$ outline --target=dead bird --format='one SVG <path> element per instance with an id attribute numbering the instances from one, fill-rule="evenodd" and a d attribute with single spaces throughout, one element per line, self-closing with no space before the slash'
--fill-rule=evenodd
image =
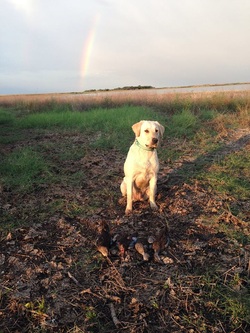
<path id="1" fill-rule="evenodd" d="M 104 257 L 108 257 L 109 253 L 109 249 L 107 247 L 100 245 L 99 246 L 98 244 L 97 249 Z"/>
<path id="2" fill-rule="evenodd" d="M 137 232 L 131 235 L 131 241 L 129 245 L 129 249 L 133 249 L 134 248 L 136 243 L 137 243 L 138 237 L 138 233 Z"/>
<path id="3" fill-rule="evenodd" d="M 149 254 L 146 252 L 144 247 L 142 243 L 140 242 L 136 242 L 135 244 L 135 248 L 137 252 L 143 256 L 143 260 L 146 261 L 150 260 L 149 259 Z"/>
<path id="4" fill-rule="evenodd" d="M 127 251 L 133 248 L 134 248 L 135 245 L 137 241 L 137 237 L 138 235 L 139 234 L 135 233 L 131 235 L 125 234 L 121 234 L 117 235 L 116 240 L 117 246 L 119 250 L 121 255 L 124 257 Z"/>
<path id="5" fill-rule="evenodd" d="M 102 222 L 98 228 L 99 235 L 96 241 L 97 250 L 104 256 L 107 257 L 109 253 L 109 249 L 112 243 L 112 238 L 108 224 L 106 222 Z"/>
<path id="6" fill-rule="evenodd" d="M 154 239 L 151 235 L 148 239 L 149 244 L 151 241 L 152 245 L 152 249 L 154 250 L 154 259 L 159 262 L 160 260 L 159 253 L 165 249 L 168 245 L 170 240 L 169 235 L 169 229 L 167 225 L 165 227 L 161 229 L 157 236 Z"/>

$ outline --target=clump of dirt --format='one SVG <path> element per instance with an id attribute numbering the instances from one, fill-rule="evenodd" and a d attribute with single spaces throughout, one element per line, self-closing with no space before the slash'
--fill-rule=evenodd
<path id="1" fill-rule="evenodd" d="M 81 162 L 88 177 L 83 186 L 74 189 L 67 185 L 53 185 L 49 188 L 44 188 L 39 197 L 34 194 L 15 195 L 1 189 L 5 208 L 20 217 L 20 207 L 42 205 L 60 198 L 65 204 L 61 210 L 50 216 L 44 212 L 39 217 L 40 222 L 32 223 L 32 217 L 28 215 L 29 220 L 26 226 L 17 228 L 7 234 L 2 231 L 0 246 L 0 331 L 5 332 L 189 332 L 247 332 L 250 328 L 249 317 L 236 319 L 231 312 L 225 312 L 226 300 L 223 296 L 223 291 L 229 288 L 233 298 L 244 297 L 249 293 L 248 284 L 250 272 L 250 248 L 223 232 L 221 225 L 226 223 L 232 230 L 248 234 L 249 230 L 247 223 L 240 220 L 228 211 L 225 199 L 221 198 L 198 182 L 187 184 L 175 173 L 171 171 L 160 174 L 157 201 L 159 212 L 150 211 L 148 203 L 135 203 L 133 215 L 124 216 L 125 202 L 119 202 L 119 188 L 118 177 L 122 178 L 122 168 L 123 160 L 96 150 L 86 157 Z M 87 214 L 70 214 L 69 210 L 70 202 L 77 199 L 83 205 L 95 200 L 98 204 L 97 208 Z M 165 241 L 156 257 L 150 236 L 154 241 L 161 234 L 162 230 L 167 230 Z M 107 252 L 98 251 L 98 244 L 104 240 L 99 236 L 104 229 L 108 231 L 109 241 L 105 245 Z M 146 259 L 136 250 L 135 243 L 140 241 L 148 255 Z M 76 162 L 71 164 L 67 161 L 67 167 L 76 170 Z"/>

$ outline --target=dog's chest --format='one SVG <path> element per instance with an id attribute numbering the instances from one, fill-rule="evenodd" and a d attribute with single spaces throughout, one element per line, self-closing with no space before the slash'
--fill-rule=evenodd
<path id="1" fill-rule="evenodd" d="M 136 159 L 136 168 L 137 174 L 141 174 L 146 176 L 145 177 L 158 172 L 158 159 L 157 154 L 158 153 L 154 152 L 150 154 L 139 154 Z"/>
<path id="2" fill-rule="evenodd" d="M 148 171 L 153 170 L 157 169 L 156 168 L 156 159 L 154 156 L 154 158 L 142 160 L 140 162 L 141 168 L 148 172 Z"/>
<path id="3" fill-rule="evenodd" d="M 147 151 L 140 148 L 135 145 L 132 145 L 127 156 L 124 166 L 124 169 L 126 177 L 131 177 L 135 179 L 139 176 L 141 178 L 149 179 L 154 175 L 156 175 L 159 169 L 159 164 L 158 160 L 157 151 L 156 150 L 152 151 Z"/>

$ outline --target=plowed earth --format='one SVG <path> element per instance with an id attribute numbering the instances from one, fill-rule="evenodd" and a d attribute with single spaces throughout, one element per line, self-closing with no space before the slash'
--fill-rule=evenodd
<path id="1" fill-rule="evenodd" d="M 159 212 L 152 212 L 147 203 L 134 203 L 134 215 L 124 216 L 125 202 L 120 200 L 119 186 L 123 175 L 124 156 L 115 151 L 105 152 L 98 150 L 88 150 L 81 161 L 63 161 L 60 168 L 70 175 L 82 169 L 86 176 L 82 183 L 73 187 L 66 182 L 42 186 L 33 192 L 24 194 L 13 193 L 2 187 L 1 192 L 2 212 L 7 211 L 17 220 L 25 221 L 22 226 L 1 234 L 0 253 L 0 332 L 191 332 L 250 332 L 249 317 L 235 323 L 232 313 L 225 314 L 226 301 L 223 297 L 223 289 L 231 288 L 232 294 L 244 294 L 248 292 L 250 250 L 222 231 L 221 224 L 225 224 L 233 230 L 249 233 L 248 225 L 228 212 L 228 201 L 196 181 L 186 183 L 174 167 L 170 167 L 167 162 L 161 161 L 157 201 Z M 142 256 L 132 248 L 121 254 L 114 243 L 107 258 L 97 251 L 96 242 L 103 221 L 109 226 L 111 235 L 124 234 L 130 236 L 135 233 L 148 250 L 150 257 L 149 261 L 143 261 Z M 160 254 L 160 261 L 156 261 L 147 241 L 148 237 L 159 233 L 167 223 L 169 227 L 170 243 Z M 39 139 L 40 144 L 47 140 L 56 144 L 64 139 L 77 145 L 84 145 L 85 137 L 63 137 L 52 135 Z M 177 169 L 194 168 L 195 163 L 180 161 Z M 50 213 L 51 206 L 58 201 L 62 202 L 59 208 Z M 245 213 L 249 210 L 249 203 L 242 201 L 241 206 Z M 29 142 L 19 143 L 25 145 L 34 144 L 31 137 Z M 243 144 L 249 147 L 249 141 Z M 4 149 L 13 149 L 10 145 Z M 237 276 L 240 282 L 234 282 Z"/>

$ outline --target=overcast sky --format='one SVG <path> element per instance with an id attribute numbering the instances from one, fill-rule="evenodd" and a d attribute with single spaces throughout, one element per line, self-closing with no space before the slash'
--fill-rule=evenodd
<path id="1" fill-rule="evenodd" d="M 91 89 L 113 88 L 126 86 L 149 85 L 157 87 L 164 87 L 212 83 L 250 82 L 250 0 L 244 0 L 0 0 L 0 94 L 62 92 L 75 92 Z"/>

